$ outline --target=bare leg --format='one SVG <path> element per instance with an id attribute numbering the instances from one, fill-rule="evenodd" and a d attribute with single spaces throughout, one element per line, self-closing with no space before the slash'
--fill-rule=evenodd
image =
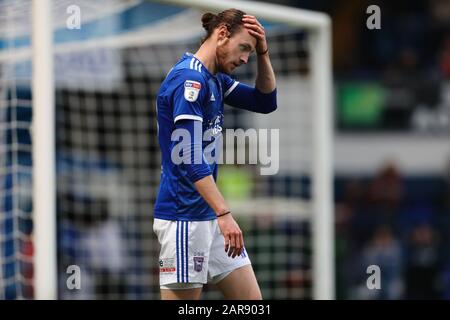
<path id="1" fill-rule="evenodd" d="M 253 269 L 251 265 L 247 265 L 242 267 L 235 270 L 217 284 L 218 289 L 220 290 L 226 299 L 235 300 L 262 300 L 261 292 L 254 273 Z"/>
<path id="2" fill-rule="evenodd" d="M 175 290 L 165 289 L 161 289 L 161 299 L 164 300 L 199 300 L 202 292 L 202 288 L 196 288 L 192 289 L 183 289 Z"/>

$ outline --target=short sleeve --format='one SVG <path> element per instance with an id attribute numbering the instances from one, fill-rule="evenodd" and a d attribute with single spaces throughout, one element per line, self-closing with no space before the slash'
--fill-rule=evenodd
<path id="1" fill-rule="evenodd" d="M 202 75 L 196 70 L 189 70 L 183 69 L 175 80 L 176 82 L 172 96 L 173 110 L 173 119 L 174 123 L 180 120 L 185 119 L 203 121 L 203 108 L 204 104 L 207 100 L 206 97 L 209 97 L 208 92 L 209 89 L 206 81 Z"/>
<path id="2" fill-rule="evenodd" d="M 223 97 L 226 99 L 229 94 L 236 88 L 239 83 L 239 82 L 233 79 L 229 76 L 225 74 L 221 74 L 222 85 L 223 91 Z"/>

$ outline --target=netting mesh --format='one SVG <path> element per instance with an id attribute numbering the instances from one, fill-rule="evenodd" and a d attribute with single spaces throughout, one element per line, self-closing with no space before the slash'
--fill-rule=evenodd
<path id="1" fill-rule="evenodd" d="M 159 247 L 152 229 L 152 214 L 160 173 L 160 153 L 156 135 L 155 96 L 165 75 L 184 52 L 196 52 L 200 39 L 146 43 L 143 37 L 135 44 L 125 37 L 123 43 L 84 49 L 73 46 L 69 53 L 59 53 L 56 46 L 56 131 L 58 258 L 58 277 L 59 297 L 63 299 L 159 299 L 158 257 Z M 310 98 L 309 59 L 306 32 L 281 27 L 268 31 L 271 58 L 277 78 L 279 107 L 276 113 L 269 115 L 255 115 L 235 108 L 225 107 L 225 128 L 279 129 L 279 170 L 276 175 L 262 176 L 259 165 L 221 165 L 219 172 L 219 186 L 234 212 L 243 231 L 248 251 L 265 299 L 311 299 L 311 204 L 314 198 L 311 192 L 312 140 L 311 127 L 313 123 Z M 32 298 L 31 233 L 31 102 L 30 75 L 19 70 L 27 70 L 28 60 L 14 63 L 4 58 L 0 63 L 1 176 L 0 236 L 1 244 L 0 298 Z M 80 266 L 81 273 L 81 290 L 71 290 L 66 286 L 67 268 L 72 265 Z M 256 76 L 256 64 L 253 56 L 247 66 L 240 68 L 234 76 L 241 82 L 253 83 Z M 221 297 L 212 286 L 206 286 L 203 297 L 207 299 Z M 72 64 L 68 72 L 63 68 L 69 60 Z M 249 146 L 244 143 L 236 147 L 241 149 Z M 188 13 L 196 17 L 199 22 L 199 13 Z"/>
<path id="2" fill-rule="evenodd" d="M 32 285 L 33 266 L 32 264 L 33 246 L 31 238 L 32 231 L 31 178 L 32 165 L 31 158 L 31 96 L 29 79 L 23 79 L 15 76 L 15 64 L 3 60 L 0 64 L 0 299 L 30 298 L 33 296 Z"/>

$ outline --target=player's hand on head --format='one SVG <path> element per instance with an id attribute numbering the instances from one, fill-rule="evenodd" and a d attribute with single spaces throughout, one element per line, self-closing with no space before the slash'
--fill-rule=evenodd
<path id="1" fill-rule="evenodd" d="M 244 27 L 248 30 L 249 34 L 255 37 L 257 41 L 256 47 L 255 49 L 257 54 L 261 54 L 267 52 L 268 46 L 266 39 L 264 27 L 260 23 L 255 16 L 249 15 L 244 15 L 242 20 L 244 23 Z"/>
<path id="2" fill-rule="evenodd" d="M 229 257 L 235 258 L 236 256 L 240 256 L 244 249 L 244 244 L 243 235 L 241 230 L 231 214 L 227 214 L 218 218 L 218 224 L 224 238 L 225 244 L 224 242 L 225 249 L 225 253 L 226 251 Z"/>

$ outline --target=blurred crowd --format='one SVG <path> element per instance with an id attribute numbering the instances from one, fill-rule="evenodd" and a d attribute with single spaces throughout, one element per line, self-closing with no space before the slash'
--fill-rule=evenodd
<path id="1" fill-rule="evenodd" d="M 335 181 L 336 223 L 337 297 L 345 299 L 450 299 L 450 251 L 448 245 L 450 238 L 450 158 L 445 175 L 423 176 L 404 175 L 395 161 L 381 165 L 375 176 L 337 176 Z M 327 12 L 332 17 L 333 29 L 333 68 L 336 85 L 348 82 L 366 82 L 376 83 L 386 92 L 381 123 L 376 129 L 380 132 L 392 131 L 415 132 L 426 134 L 450 135 L 450 0 L 401 0 L 397 1 L 377 0 L 280 0 L 272 2 Z M 369 265 L 378 265 L 381 271 L 381 290 L 369 290 L 366 285 Z M 365 12 L 371 4 L 380 7 L 381 29 L 370 30 L 366 26 L 366 22 L 371 13 Z M 356 128 L 357 133 L 363 128 Z"/>
<path id="2" fill-rule="evenodd" d="M 376 129 L 395 131 L 415 131 L 429 133 L 450 133 L 450 2 L 446 0 L 400 0 L 396 1 L 378 0 L 267 0 L 269 2 L 295 6 L 300 8 L 327 12 L 332 17 L 333 37 L 333 70 L 337 85 L 348 82 L 374 82 L 384 89 L 386 98 L 384 102 L 382 120 Z M 366 23 L 373 12 L 367 13 L 367 8 L 372 5 L 377 5 L 380 9 L 380 29 L 368 29 Z"/>
<path id="3" fill-rule="evenodd" d="M 386 163 L 374 177 L 337 179 L 336 220 L 336 253 L 338 261 L 337 275 L 341 298 L 364 299 L 450 299 L 450 251 L 448 245 L 450 238 L 450 158 L 446 175 L 442 177 L 403 177 L 395 163 Z M 366 285 L 366 280 L 369 276 L 365 270 L 371 265 L 378 265 L 381 271 L 381 290 L 369 290 Z"/>
<path id="4" fill-rule="evenodd" d="M 394 131 L 409 130 L 431 133 L 450 133 L 450 19 L 450 2 L 441 0 L 387 1 L 376 1 L 355 0 L 342 2 L 335 7 L 334 26 L 334 70 L 337 80 L 342 81 L 352 79 L 376 81 L 387 91 L 381 128 Z M 378 4 L 380 8 L 381 18 L 381 30 L 370 30 L 364 26 L 369 15 L 365 10 L 369 4 Z"/>

